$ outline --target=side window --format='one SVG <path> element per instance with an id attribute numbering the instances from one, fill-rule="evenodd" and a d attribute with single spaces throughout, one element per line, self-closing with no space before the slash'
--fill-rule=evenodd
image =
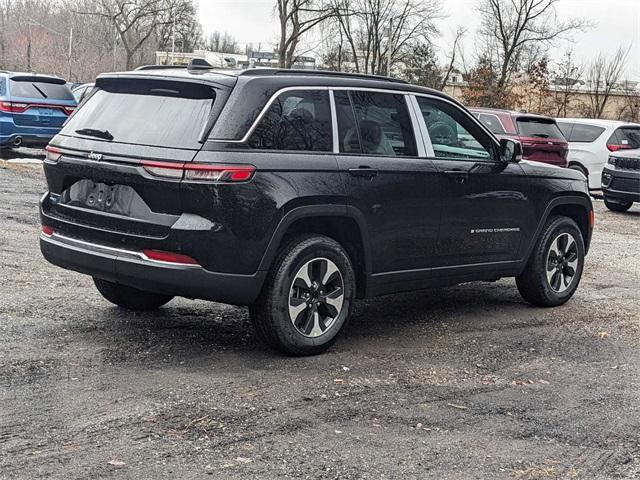
<path id="1" fill-rule="evenodd" d="M 5 96 L 6 94 L 6 86 L 5 79 L 2 77 L 0 77 L 0 96 Z"/>
<path id="2" fill-rule="evenodd" d="M 605 130 L 605 128 L 589 125 L 576 123 L 573 127 L 569 136 L 565 136 L 569 142 L 580 142 L 587 143 L 595 141 Z"/>
<path id="3" fill-rule="evenodd" d="M 557 121 L 557 124 L 563 135 L 567 141 L 570 141 L 571 133 L 573 125 L 569 123 L 565 123 L 563 122 Z"/>
<path id="4" fill-rule="evenodd" d="M 318 151 L 327 152 L 332 150 L 331 117 L 328 90 L 296 90 L 280 94 L 271 105 L 248 140 L 248 146 L 258 149 L 296 151 Z"/>
<path id="5" fill-rule="evenodd" d="M 417 150 L 410 117 L 404 95 L 361 91 L 336 91 L 335 96 L 338 124 L 340 153 L 360 153 L 370 155 L 393 156 L 417 156 Z"/>
<path id="6" fill-rule="evenodd" d="M 426 125 L 436 158 L 491 160 L 492 142 L 491 138 L 476 124 L 458 108 L 453 105 L 434 99 L 417 96 L 417 100 Z"/>
<path id="7" fill-rule="evenodd" d="M 485 113 L 479 115 L 479 120 L 492 132 L 496 134 L 506 134 L 506 132 L 502 125 L 502 124 L 497 116 L 492 114 L 483 114 Z"/>

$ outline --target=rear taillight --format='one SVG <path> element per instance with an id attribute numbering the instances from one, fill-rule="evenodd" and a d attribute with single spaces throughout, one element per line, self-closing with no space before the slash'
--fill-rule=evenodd
<path id="1" fill-rule="evenodd" d="M 65 106 L 63 107 L 62 107 L 64 112 L 69 116 L 75 111 L 76 107 L 74 106 Z"/>
<path id="2" fill-rule="evenodd" d="M 144 169 L 152 175 L 166 178 L 181 179 L 192 181 L 219 182 L 231 183 L 238 182 L 244 182 L 251 179 L 256 169 L 253 165 L 233 165 L 205 164 L 177 163 L 150 161 L 143 160 L 141 163 Z"/>
<path id="3" fill-rule="evenodd" d="M 146 249 L 142 251 L 146 257 L 150 260 L 171 263 L 175 264 L 190 265 L 198 265 L 198 262 L 194 259 L 186 255 L 166 251 L 158 250 Z"/>
<path id="4" fill-rule="evenodd" d="M 607 144 L 607 148 L 609 151 L 614 152 L 625 149 L 630 149 L 633 147 L 629 144 Z"/>
<path id="5" fill-rule="evenodd" d="M 50 237 L 53 235 L 54 231 L 54 230 L 52 227 L 48 226 L 42 226 L 41 233 L 42 231 L 42 234 L 48 237 Z"/>
<path id="6" fill-rule="evenodd" d="M 61 150 L 55 147 L 47 145 L 45 148 L 46 152 L 46 161 L 54 163 L 58 161 L 62 155 L 62 154 Z"/>
<path id="7" fill-rule="evenodd" d="M 26 103 L 4 102 L 0 102 L 0 111 L 10 113 L 22 113 L 27 110 L 30 106 L 30 104 Z"/>

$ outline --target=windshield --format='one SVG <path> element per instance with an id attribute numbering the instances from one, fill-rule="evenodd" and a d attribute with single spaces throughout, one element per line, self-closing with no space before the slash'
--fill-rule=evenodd
<path id="1" fill-rule="evenodd" d="M 97 85 L 94 93 L 69 120 L 62 131 L 61 135 L 78 136 L 86 136 L 114 142 L 188 149 L 199 149 L 201 145 L 198 141 L 207 121 L 216 92 L 210 87 L 200 84 L 157 80 L 121 79 L 108 79 Z"/>
<path id="2" fill-rule="evenodd" d="M 526 118 L 518 118 L 517 123 L 520 136 L 529 137 L 550 138 L 557 139 L 564 139 L 564 136 L 558 127 L 555 122 L 542 119 Z"/>
<path id="3" fill-rule="evenodd" d="M 10 93 L 12 97 L 16 97 L 36 99 L 74 100 L 74 97 L 68 87 L 63 84 L 44 82 L 37 82 L 10 79 Z"/>

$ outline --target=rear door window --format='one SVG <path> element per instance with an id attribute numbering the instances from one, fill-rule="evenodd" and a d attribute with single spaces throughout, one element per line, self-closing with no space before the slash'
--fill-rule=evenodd
<path id="1" fill-rule="evenodd" d="M 86 136 L 80 130 L 90 129 L 108 133 L 113 142 L 165 147 L 191 149 L 200 148 L 199 140 L 207 123 L 215 96 L 215 90 L 210 86 L 196 83 L 155 80 L 106 79 L 96 86 L 96 91 L 68 121 L 61 134 L 72 136 Z"/>
<path id="2" fill-rule="evenodd" d="M 640 148 L 640 127 L 620 127 L 613 132 L 607 144 L 619 146 L 620 149 L 636 149 Z"/>
<path id="3" fill-rule="evenodd" d="M 393 156 L 417 156 L 417 150 L 412 125 L 404 94 L 396 94 L 361 91 L 339 92 L 335 92 L 338 115 L 338 124 L 340 152 L 345 153 L 360 153 L 368 155 Z M 351 101 L 352 112 L 349 112 L 349 97 Z"/>
<path id="4" fill-rule="evenodd" d="M 273 102 L 258 124 L 255 130 L 249 138 L 248 145 L 253 148 L 259 149 L 293 151 L 314 151 L 325 152 L 332 151 L 332 139 L 331 114 L 328 90 L 295 90 L 280 94 Z"/>
<path id="5" fill-rule="evenodd" d="M 564 137 L 562 133 L 554 121 L 546 121 L 541 119 L 525 118 L 518 118 L 517 121 L 518 130 L 520 135 L 526 137 L 550 138 L 557 139 L 563 139 Z"/>
<path id="6" fill-rule="evenodd" d="M 17 97 L 35 99 L 71 100 L 74 100 L 74 97 L 66 84 L 61 84 L 38 81 L 18 80 L 10 79 L 10 92 L 12 97 Z"/>
<path id="7" fill-rule="evenodd" d="M 605 128 L 591 125 L 576 123 L 573 127 L 570 134 L 567 138 L 569 141 L 574 142 L 589 143 L 595 141 L 605 130 Z"/>
<path id="8" fill-rule="evenodd" d="M 507 134 L 502 124 L 499 119 L 496 115 L 490 114 L 481 113 L 479 116 L 479 120 L 492 132 L 496 134 Z"/>
<path id="9" fill-rule="evenodd" d="M 0 96 L 5 96 L 6 94 L 6 83 L 5 78 L 1 77 L 0 78 Z"/>

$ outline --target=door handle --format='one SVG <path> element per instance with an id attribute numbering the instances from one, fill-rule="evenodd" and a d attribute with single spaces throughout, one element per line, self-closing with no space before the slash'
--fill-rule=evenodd
<path id="1" fill-rule="evenodd" d="M 378 175 L 378 170 L 367 166 L 361 166 L 357 168 L 353 168 L 349 169 L 349 174 L 356 177 L 362 177 L 370 179 Z"/>
<path id="2" fill-rule="evenodd" d="M 469 175 L 467 171 L 461 170 L 450 170 L 448 171 L 444 171 L 445 175 L 453 177 L 454 181 L 459 184 L 465 183 L 468 178 Z"/>

